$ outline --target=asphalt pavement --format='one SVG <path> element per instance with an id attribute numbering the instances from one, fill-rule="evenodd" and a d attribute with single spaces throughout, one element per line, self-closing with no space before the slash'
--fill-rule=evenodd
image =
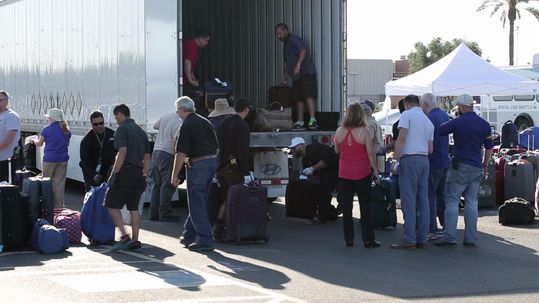
<path id="1" fill-rule="evenodd" d="M 396 230 L 380 230 L 375 233 L 384 246 L 374 249 L 365 249 L 360 244 L 350 249 L 344 245 L 341 221 L 320 225 L 308 224 L 305 220 L 286 218 L 283 200 L 270 204 L 269 243 L 241 245 L 219 244 L 214 252 L 203 254 L 190 252 L 178 243 L 186 208 L 180 203 L 175 203 L 175 210 L 182 218 L 181 222 L 166 223 L 143 220 L 140 238 L 144 246 L 140 253 L 108 251 L 107 247 L 94 247 L 83 244 L 72 247 L 64 253 L 56 255 L 43 255 L 31 251 L 5 252 L 0 255 L 0 302 L 82 302 L 397 302 L 406 301 L 447 302 L 539 302 L 539 224 L 523 227 L 505 227 L 497 224 L 497 210 L 481 210 L 478 227 L 480 240 L 478 247 L 468 248 L 459 243 L 456 247 L 443 248 L 431 246 L 424 250 L 406 251 L 392 250 L 388 246 L 399 241 L 402 231 L 402 216 Z M 81 209 L 84 194 L 83 189 L 76 184 L 68 184 L 67 207 Z M 359 223 L 356 219 L 356 243 L 361 244 Z M 359 207 L 356 203 L 354 211 L 357 219 Z M 464 222 L 462 216 L 458 224 L 461 230 Z M 145 208 L 143 217 L 147 218 L 148 208 Z"/>

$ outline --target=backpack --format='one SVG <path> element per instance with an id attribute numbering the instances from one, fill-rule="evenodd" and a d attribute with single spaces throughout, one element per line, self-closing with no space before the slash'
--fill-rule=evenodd
<path id="1" fill-rule="evenodd" d="M 31 243 L 34 249 L 39 252 L 45 254 L 52 254 L 59 253 L 69 248 L 69 242 L 66 230 L 57 228 L 52 225 L 50 225 L 48 221 L 44 219 L 37 219 L 33 226 L 31 238 Z"/>
<path id="2" fill-rule="evenodd" d="M 88 238 L 92 244 L 109 244 L 113 242 L 115 233 L 115 226 L 107 210 L 104 206 L 105 195 L 108 187 L 104 182 L 101 186 L 93 187 L 85 196 L 80 218 L 82 231 Z"/>
<path id="3" fill-rule="evenodd" d="M 508 225 L 529 224 L 533 223 L 535 219 L 535 211 L 531 203 L 521 198 L 514 198 L 506 201 L 499 209 L 499 223 L 503 225 Z"/>
<path id="4" fill-rule="evenodd" d="M 518 130 L 515 124 L 510 120 L 507 120 L 502 127 L 501 144 L 501 148 L 512 148 L 517 146 L 518 145 L 519 135 Z"/>

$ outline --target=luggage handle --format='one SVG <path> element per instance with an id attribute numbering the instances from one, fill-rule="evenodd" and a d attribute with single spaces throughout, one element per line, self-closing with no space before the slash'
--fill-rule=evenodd
<path id="1" fill-rule="evenodd" d="M 282 104 L 278 101 L 274 101 L 270 103 L 268 107 L 270 110 L 274 110 L 278 109 L 282 111 L 283 111 L 282 107 L 283 108 Z M 277 104 L 278 106 L 278 108 L 274 109 L 273 106 Z"/>

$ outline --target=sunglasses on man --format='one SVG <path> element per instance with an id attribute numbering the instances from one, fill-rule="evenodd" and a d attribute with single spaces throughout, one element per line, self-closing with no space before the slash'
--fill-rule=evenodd
<path id="1" fill-rule="evenodd" d="M 104 122 L 99 122 L 97 123 L 92 123 L 93 127 L 94 125 L 95 127 L 104 125 Z"/>

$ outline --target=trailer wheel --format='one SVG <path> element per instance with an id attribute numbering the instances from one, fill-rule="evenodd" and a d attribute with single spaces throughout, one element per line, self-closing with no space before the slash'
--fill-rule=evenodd
<path id="1" fill-rule="evenodd" d="M 519 132 L 525 130 L 533 125 L 533 124 L 528 118 L 524 117 L 520 117 L 516 119 L 515 124 L 517 127 Z"/>

